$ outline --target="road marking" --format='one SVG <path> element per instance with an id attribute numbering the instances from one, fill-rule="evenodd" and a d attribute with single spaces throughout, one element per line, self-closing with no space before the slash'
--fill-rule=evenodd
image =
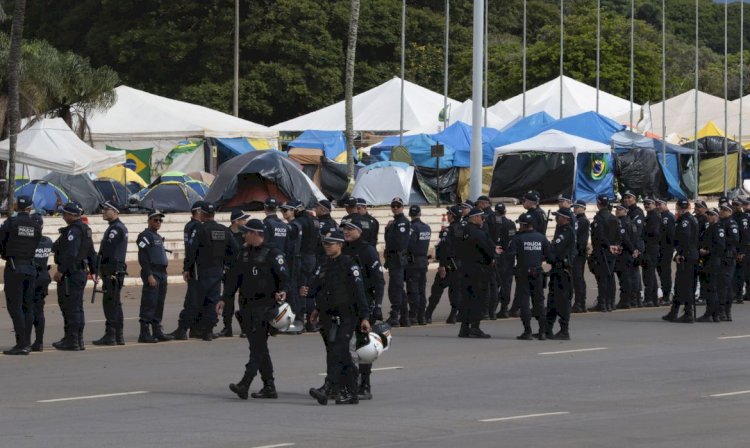
<path id="1" fill-rule="evenodd" d="M 405 368 L 402 366 L 394 366 L 392 367 L 388 367 L 374 368 L 370 370 L 373 371 L 381 371 L 396 370 L 400 370 Z M 324 373 L 320 373 L 317 375 L 321 376 L 325 376 L 328 374 Z"/>
<path id="2" fill-rule="evenodd" d="M 725 393 L 709 395 L 709 397 L 722 397 L 740 395 L 746 394 L 750 394 L 750 390 L 746 390 L 744 391 L 740 391 Z"/>
<path id="3" fill-rule="evenodd" d="M 592 348 L 579 349 L 559 351 L 549 352 L 543 352 L 537 354 L 539 355 L 550 355 L 563 354 L 583 352 L 606 350 L 609 349 L 606 347 L 596 347 Z"/>
<path id="4" fill-rule="evenodd" d="M 730 336 L 718 337 L 717 339 L 721 340 L 736 339 L 746 338 L 750 338 L 750 335 L 738 335 L 736 336 Z"/>
<path id="5" fill-rule="evenodd" d="M 93 399 L 112 397 L 134 395 L 146 394 L 150 392 L 146 391 L 134 391 L 132 392 L 117 393 L 107 394 L 86 396 L 74 397 L 63 398 L 44 400 L 38 400 L 37 403 L 48 403 L 70 401 Z"/>
<path id="6" fill-rule="evenodd" d="M 250 448 L 277 448 L 286 447 L 295 446 L 295 443 L 282 443 L 280 444 L 268 445 L 252 447 Z"/>
<path id="7" fill-rule="evenodd" d="M 514 416 L 508 417 L 495 418 L 478 420 L 480 422 L 494 422 L 514 420 L 542 417 L 548 416 L 565 415 L 570 413 L 568 412 L 555 412 L 551 413 L 547 413 L 533 414 Z"/>
<path id="8" fill-rule="evenodd" d="M 103 319 L 99 320 L 87 320 L 86 323 L 101 323 L 106 322 L 106 319 Z M 138 317 L 131 317 L 127 318 L 124 318 L 124 320 L 136 320 L 140 318 Z"/>

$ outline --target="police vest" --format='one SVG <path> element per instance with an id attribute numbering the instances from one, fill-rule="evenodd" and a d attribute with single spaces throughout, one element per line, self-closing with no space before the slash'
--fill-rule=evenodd
<path id="1" fill-rule="evenodd" d="M 8 235 L 8 240 L 5 251 L 6 256 L 30 261 L 34 256 L 38 242 L 41 237 L 41 231 L 37 225 L 35 225 L 28 214 L 24 213 L 10 219 Z"/>
<path id="2" fill-rule="evenodd" d="M 324 285 L 316 300 L 319 309 L 325 311 L 331 310 L 346 311 L 345 308 L 353 303 L 353 294 L 349 291 L 350 283 L 348 277 L 350 275 L 361 275 L 359 268 L 349 256 L 341 254 L 336 260 L 327 259 L 325 263 L 319 267 L 319 272 L 318 276 L 322 284 Z"/>
<path id="3" fill-rule="evenodd" d="M 209 266 L 200 266 L 204 263 L 199 263 L 199 267 L 218 267 L 222 265 L 227 254 L 227 247 L 231 244 L 229 241 L 230 236 L 227 231 L 226 227 L 213 221 L 205 222 L 202 229 L 204 235 L 203 245 L 199 259 Z"/>
<path id="4" fill-rule="evenodd" d="M 240 257 L 240 261 L 242 265 L 242 272 L 243 280 L 240 289 L 240 294 L 242 298 L 255 300 L 270 297 L 274 287 L 268 258 L 271 248 L 264 246 L 257 250 L 249 248 L 245 248 Z"/>
<path id="5" fill-rule="evenodd" d="M 148 232 L 150 244 L 148 245 L 147 252 L 152 265 L 165 267 L 168 266 L 168 261 L 164 245 L 164 241 L 162 237 L 156 233 L 149 230 Z"/>

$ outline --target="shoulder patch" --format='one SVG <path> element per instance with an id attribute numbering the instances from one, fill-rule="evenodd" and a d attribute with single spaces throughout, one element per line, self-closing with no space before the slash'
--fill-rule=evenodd
<path id="1" fill-rule="evenodd" d="M 69 233 L 67 240 L 69 241 L 73 241 L 75 238 L 73 234 L 71 233 Z"/>
<path id="2" fill-rule="evenodd" d="M 688 221 L 684 220 L 686 221 L 683 221 L 682 226 L 684 228 L 688 227 Z"/>
<path id="3" fill-rule="evenodd" d="M 285 263 L 283 255 L 278 255 L 277 254 L 276 259 L 277 264 L 282 265 Z"/>
<path id="4" fill-rule="evenodd" d="M 148 244 L 145 240 L 141 240 L 138 244 L 139 247 L 141 248 L 145 248 Z"/>

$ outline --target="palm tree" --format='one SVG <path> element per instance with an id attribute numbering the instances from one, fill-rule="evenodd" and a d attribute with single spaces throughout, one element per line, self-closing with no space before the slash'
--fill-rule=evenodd
<path id="1" fill-rule="evenodd" d="M 15 172 L 15 158 L 17 139 L 17 135 L 19 131 L 20 117 L 19 94 L 19 83 L 21 68 L 21 60 L 23 27 L 25 16 L 26 0 L 16 0 L 15 5 L 11 32 L 10 49 L 8 59 L 8 109 L 10 130 L 9 131 L 10 140 L 9 145 L 8 178 L 7 188 L 8 186 L 8 208 L 10 209 L 13 203 Z"/>
<path id="2" fill-rule="evenodd" d="M 352 102 L 355 65 L 356 47 L 360 5 L 360 0 L 351 0 L 349 31 L 345 67 L 345 115 L 347 160 L 349 181 L 351 186 L 354 174 L 354 158 L 351 150 L 354 146 L 353 111 L 353 106 Z"/>

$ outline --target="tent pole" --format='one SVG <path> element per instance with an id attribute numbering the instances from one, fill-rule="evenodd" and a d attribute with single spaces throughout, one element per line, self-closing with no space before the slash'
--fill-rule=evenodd
<path id="1" fill-rule="evenodd" d="M 563 84 L 564 66 L 563 68 L 564 60 L 564 0 L 560 0 L 560 56 L 559 67 L 560 87 L 559 96 L 560 94 L 559 103 L 559 119 L 563 119 Z"/>
<path id="2" fill-rule="evenodd" d="M 599 113 L 600 89 L 600 49 L 601 25 L 600 21 L 601 17 L 601 4 L 600 0 L 597 0 L 597 20 L 596 43 L 596 112 Z"/>
<path id="3" fill-rule="evenodd" d="M 401 65 L 400 69 L 401 81 L 400 104 L 400 117 L 399 140 L 399 146 L 403 146 L 404 120 L 404 89 L 405 79 L 404 81 L 405 73 L 405 36 L 406 14 L 406 0 L 402 0 L 402 11 L 401 34 Z"/>
<path id="4" fill-rule="evenodd" d="M 744 63 L 743 59 L 744 45 L 744 0 L 740 4 L 740 49 L 739 72 L 739 117 L 738 140 L 739 145 L 738 168 L 737 187 L 741 190 L 743 186 L 743 169 L 742 167 L 743 163 L 744 149 L 743 144 L 742 121 L 744 86 Z"/>
<path id="5" fill-rule="evenodd" d="M 449 37 L 450 15 L 450 0 L 446 0 L 445 5 L 445 28 L 444 61 L 444 104 L 443 113 L 444 113 L 443 130 L 449 126 L 448 105 L 448 101 L 449 69 Z"/>
<path id="6" fill-rule="evenodd" d="M 695 49 L 694 72 L 694 152 L 693 161 L 695 186 L 694 199 L 698 199 L 699 189 L 699 164 L 698 141 L 697 137 L 698 131 L 698 99 L 699 77 L 699 4 L 699 0 L 695 0 Z"/>
<path id="7" fill-rule="evenodd" d="M 482 72 L 483 44 L 484 0 L 474 0 L 473 19 L 473 47 L 472 98 L 473 102 L 472 106 L 472 135 L 470 159 L 470 197 L 473 201 L 481 194 L 482 180 L 482 137 L 481 133 L 482 123 Z"/>
<path id="8" fill-rule="evenodd" d="M 483 95 L 483 126 L 487 128 L 487 118 L 488 98 L 488 85 L 489 81 L 488 74 L 488 30 L 489 0 L 484 0 L 484 52 L 483 60 L 484 58 Z"/>
<path id="9" fill-rule="evenodd" d="M 234 23 L 235 27 L 234 40 L 234 72 L 233 95 L 233 116 L 238 117 L 239 110 L 238 107 L 239 83 L 239 36 L 240 14 L 240 5 L 239 7 L 240 0 L 235 0 L 235 19 Z"/>
<path id="10" fill-rule="evenodd" d="M 631 26 L 630 33 L 630 99 L 630 127 L 633 131 L 633 115 L 634 93 L 634 8 L 634 1 L 636 0 L 631 0 L 630 22 Z"/>
<path id="11" fill-rule="evenodd" d="M 662 148 L 662 164 L 666 170 L 666 111 L 665 107 L 666 95 L 666 21 L 665 6 L 666 8 L 665 0 L 662 0 L 662 75 Z"/>
<path id="12" fill-rule="evenodd" d="M 726 0 L 724 6 L 724 137 L 723 141 L 724 157 L 724 186 L 723 190 L 726 197 L 728 189 L 728 139 L 727 135 L 728 131 L 728 116 L 727 109 L 728 103 L 727 99 L 728 93 L 728 62 L 727 55 L 728 51 L 727 40 L 728 35 L 727 31 L 728 19 L 728 2 Z"/>
<path id="13" fill-rule="evenodd" d="M 523 33 L 522 56 L 522 117 L 526 118 L 526 58 L 527 36 L 527 0 L 523 0 Z"/>

